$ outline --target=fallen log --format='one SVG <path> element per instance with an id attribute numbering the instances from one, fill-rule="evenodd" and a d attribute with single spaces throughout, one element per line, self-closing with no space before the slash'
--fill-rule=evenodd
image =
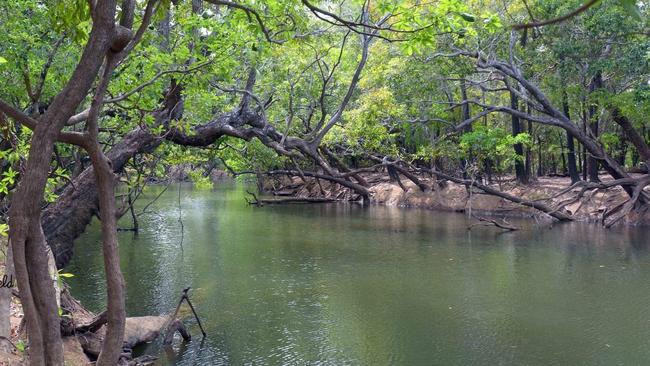
<path id="1" fill-rule="evenodd" d="M 286 190 L 282 191 L 274 191 L 271 193 L 275 196 L 290 197 L 294 195 L 296 193 L 294 189 L 294 191 L 289 190 Z"/>
<path id="2" fill-rule="evenodd" d="M 254 198 L 251 200 L 246 199 L 248 204 L 251 205 L 263 206 L 265 204 L 298 204 L 321 203 L 327 203 L 338 202 L 338 200 L 333 198 L 315 197 L 287 197 L 267 199 L 259 198 L 253 193 L 248 191 L 246 192 Z"/>
<path id="3" fill-rule="evenodd" d="M 124 341 L 124 348 L 128 348 L 131 349 L 139 344 L 148 343 L 154 340 L 166 330 L 168 324 L 175 324 L 171 329 L 179 332 L 185 341 L 191 340 L 190 336 L 183 324 L 180 320 L 173 318 L 169 315 L 134 317 L 130 317 L 126 319 L 126 323 Z"/>
<path id="4" fill-rule="evenodd" d="M 170 318 L 171 322 L 167 325 L 166 329 L 166 333 L 164 338 L 163 343 L 167 345 L 171 344 L 173 339 L 173 334 L 177 331 L 179 331 L 181 335 L 186 341 L 190 341 L 190 336 L 185 329 L 182 323 L 176 319 L 176 317 L 184 300 L 188 304 L 198 324 L 204 338 L 206 337 L 206 333 L 203 327 L 199 317 L 194 307 L 189 298 L 188 293 L 191 287 L 186 287 L 182 292 L 180 299 L 176 308 L 173 314 Z"/>
<path id="5" fill-rule="evenodd" d="M 85 353 L 79 341 L 76 337 L 72 336 L 62 338 L 64 348 L 64 352 L 65 364 L 68 365 L 82 366 L 83 365 L 91 365 L 91 362 Z"/>
<path id="6" fill-rule="evenodd" d="M 101 350 L 107 319 L 105 312 L 96 315 L 86 309 L 75 299 L 71 295 L 66 287 L 61 293 L 61 307 L 64 314 L 62 318 L 62 334 L 68 338 L 76 339 L 84 353 L 88 356 L 89 362 L 97 358 Z M 182 322 L 176 318 L 177 312 L 173 314 L 165 314 L 157 316 L 127 317 L 126 321 L 123 347 L 124 351 L 121 358 L 121 364 L 143 364 L 142 360 L 132 360 L 131 351 L 138 344 L 149 343 L 165 333 L 165 342 L 171 343 L 174 333 L 179 332 L 184 341 L 188 341 L 192 338 Z M 148 361 L 152 356 L 147 356 Z"/>
<path id="7" fill-rule="evenodd" d="M 172 339 L 175 332 L 179 332 L 185 342 L 191 340 L 191 336 L 181 321 L 177 319 L 173 319 L 171 315 L 133 317 L 126 317 L 124 340 L 123 348 L 125 351 L 123 357 L 127 363 L 131 357 L 131 350 L 138 345 L 151 342 L 167 331 L 165 338 L 166 341 Z M 104 326 L 94 332 L 78 333 L 75 335 L 84 351 L 92 359 L 96 359 L 100 353 L 103 340 Z M 170 340 L 167 344 L 171 343 Z"/>

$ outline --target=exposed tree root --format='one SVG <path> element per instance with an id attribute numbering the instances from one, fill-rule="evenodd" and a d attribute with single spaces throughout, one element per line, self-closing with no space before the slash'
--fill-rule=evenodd
<path id="1" fill-rule="evenodd" d="M 541 202 L 528 200 L 501 191 L 497 189 L 480 183 L 474 180 L 471 180 L 459 178 L 431 169 L 421 169 L 422 171 L 426 171 L 436 175 L 437 176 L 450 181 L 470 187 L 474 187 L 479 189 L 487 194 L 493 195 L 518 204 L 536 209 L 560 221 L 569 221 L 574 220 L 572 216 L 563 210 L 559 210 Z"/>
<path id="2" fill-rule="evenodd" d="M 359 177 L 361 173 L 376 171 L 378 167 L 390 168 L 395 174 L 399 173 L 410 180 L 425 193 L 433 189 L 418 177 L 418 173 L 427 173 L 439 179 L 451 181 L 469 188 L 475 188 L 485 194 L 498 197 L 510 202 L 535 209 L 559 221 L 571 221 L 575 219 L 573 215 L 579 210 L 569 211 L 566 207 L 576 202 L 588 200 L 597 192 L 618 187 L 625 187 L 634 193 L 630 198 L 611 209 L 606 210 L 603 214 L 602 222 L 605 227 L 611 227 L 629 215 L 634 210 L 644 211 L 650 198 L 647 192 L 643 190 L 650 184 L 650 174 L 639 177 L 629 177 L 603 182 L 594 182 L 580 181 L 560 191 L 549 197 L 531 200 L 505 192 L 476 180 L 460 178 L 434 169 L 420 168 L 400 160 L 394 161 L 382 157 L 369 155 L 370 160 L 382 163 L 372 167 L 353 170 L 347 169 L 345 173 L 334 175 L 306 171 L 284 170 L 277 170 L 261 173 L 265 175 L 286 175 L 290 177 L 303 176 L 326 180 L 339 184 L 350 189 L 354 192 L 369 196 L 370 192 L 367 187 L 358 185 L 346 178 L 355 175 Z M 317 197 L 284 197 L 280 199 L 259 199 L 253 195 L 255 199 L 251 204 L 295 203 L 304 203 L 327 202 L 336 201 Z M 555 199 L 570 194 L 570 196 L 555 204 L 550 202 Z M 236 174 L 247 174 L 253 172 L 242 172 Z M 402 189 L 406 191 L 405 186 L 401 185 Z M 585 197 L 588 192 L 589 196 Z"/>
<path id="3" fill-rule="evenodd" d="M 296 176 L 304 176 L 322 179 L 339 184 L 352 190 L 363 198 L 364 202 L 369 202 L 370 191 L 365 187 L 357 183 L 352 182 L 345 177 L 338 176 L 334 176 L 327 174 L 308 171 L 286 170 L 274 170 L 272 171 L 264 172 L 263 175 L 286 175 L 291 177 Z M 237 174 L 257 174 L 257 172 L 245 171 Z"/>
<path id="4" fill-rule="evenodd" d="M 646 210 L 647 206 L 646 202 L 650 202 L 650 198 L 645 189 L 650 183 L 650 175 L 646 175 L 639 177 L 631 177 L 602 182 L 596 182 L 580 181 L 561 191 L 549 198 L 556 198 L 580 188 L 577 194 L 562 201 L 555 206 L 557 210 L 561 209 L 582 199 L 587 192 L 591 192 L 592 195 L 599 191 L 613 188 L 618 186 L 625 187 L 632 187 L 633 196 L 611 208 L 606 209 L 603 213 L 601 221 L 605 227 L 609 228 L 615 225 L 632 212 L 635 208 L 641 212 Z"/>

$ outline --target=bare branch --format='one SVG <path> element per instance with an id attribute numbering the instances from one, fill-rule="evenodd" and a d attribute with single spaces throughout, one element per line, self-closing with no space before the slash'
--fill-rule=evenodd
<path id="1" fill-rule="evenodd" d="M 324 137 L 339 120 L 348 104 L 354 92 L 361 77 L 361 73 L 365 66 L 368 58 L 368 49 L 373 37 L 363 35 L 362 44 L 362 53 L 361 58 L 350 83 L 347 91 L 339 106 L 327 123 L 320 131 L 315 131 L 317 134 L 311 143 L 314 146 L 318 146 Z"/>
<path id="2" fill-rule="evenodd" d="M 221 0 L 203 0 L 209 3 L 216 5 L 223 5 L 232 8 L 243 10 L 247 15 L 251 15 L 255 18 L 267 40 L 269 42 L 277 44 L 281 44 L 285 42 L 283 41 L 274 39 L 269 31 L 266 27 L 263 20 L 258 11 L 257 11 L 250 7 L 237 3 L 231 1 Z"/>
<path id="3" fill-rule="evenodd" d="M 516 30 L 530 28 L 542 27 L 547 25 L 559 23 L 566 20 L 576 16 L 585 11 L 600 1 L 601 0 L 590 0 L 575 10 L 562 16 L 555 18 L 547 20 L 541 21 L 534 21 L 529 23 L 517 24 L 511 27 Z"/>

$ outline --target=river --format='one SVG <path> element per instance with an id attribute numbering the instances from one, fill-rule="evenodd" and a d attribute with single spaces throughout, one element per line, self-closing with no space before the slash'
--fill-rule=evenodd
<path id="1" fill-rule="evenodd" d="M 290 205 L 257 207 L 247 206 L 242 185 L 223 183 L 210 190 L 194 190 L 190 185 L 172 186 L 140 218 L 140 233 L 120 232 L 121 263 L 127 286 L 127 316 L 156 315 L 174 310 L 182 289 L 191 285 L 190 296 L 209 335 L 202 342 L 196 321 L 186 309 L 181 313 L 194 338 L 186 345 L 177 340 L 172 350 L 162 350 L 158 341 L 136 351 L 161 355 L 160 365 L 626 365 L 650 365 L 650 257 L 647 228 L 622 228 L 607 230 L 591 224 L 558 224 L 551 226 L 528 220 L 514 221 L 525 229 L 507 234 L 491 227 L 466 228 L 471 222 L 462 214 L 378 206 L 364 207 L 353 204 Z M 76 243 L 74 259 L 66 271 L 75 275 L 64 280 L 71 285 L 73 295 L 91 310 L 102 311 L 106 299 L 98 222 L 94 222 Z M 139 203 L 140 209 L 161 191 L 163 186 L 150 186 Z M 179 191 L 183 228 L 179 222 Z M 120 225 L 130 226 L 128 214 Z"/>

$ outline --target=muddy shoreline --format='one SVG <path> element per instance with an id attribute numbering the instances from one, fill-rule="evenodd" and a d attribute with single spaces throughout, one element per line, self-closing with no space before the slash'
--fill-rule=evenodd
<path id="1" fill-rule="evenodd" d="M 387 174 L 379 173 L 362 173 L 363 178 L 369 183 L 371 194 L 371 204 L 409 208 L 418 208 L 438 211 L 474 213 L 484 215 L 510 217 L 523 217 L 552 220 L 550 216 L 535 209 L 511 202 L 499 197 L 483 193 L 476 189 L 468 190 L 464 185 L 446 181 L 436 180 L 433 176 L 421 175 L 417 177 L 425 184 L 436 189 L 423 191 L 410 180 L 402 178 L 401 182 L 405 190 L 395 181 L 391 181 Z M 270 176 L 265 178 L 262 186 L 266 194 L 289 197 L 317 197 L 332 198 L 341 201 L 357 201 L 361 198 L 350 190 L 337 184 L 320 179 L 282 176 Z M 561 192 L 572 185 L 569 177 L 540 177 L 528 185 L 519 185 L 511 177 L 489 185 L 506 193 L 533 201 L 543 201 L 552 206 L 559 205 L 570 200 L 578 194 L 579 188 L 563 193 Z M 609 188 L 611 189 L 593 191 L 561 208 L 579 222 L 601 223 L 604 212 L 609 208 L 614 207 L 628 198 L 622 187 Z M 650 214 L 646 212 L 632 212 L 623 219 L 619 225 L 634 226 L 650 226 Z M 602 175 L 601 180 L 606 181 L 612 178 Z"/>

